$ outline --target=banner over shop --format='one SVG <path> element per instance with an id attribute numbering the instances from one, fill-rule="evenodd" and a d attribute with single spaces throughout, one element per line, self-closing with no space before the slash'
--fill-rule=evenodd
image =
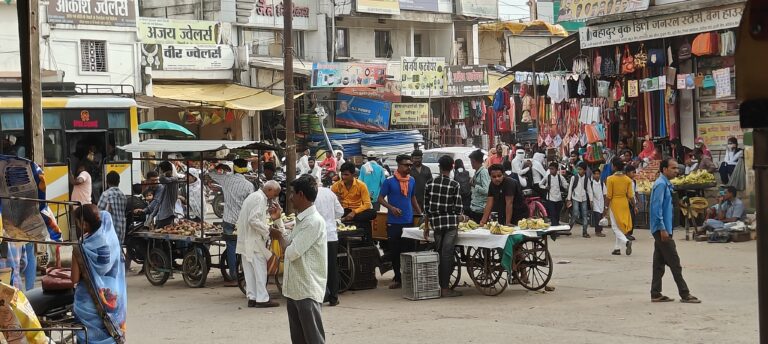
<path id="1" fill-rule="evenodd" d="M 494 0 L 459 0 L 456 2 L 457 6 L 457 13 L 465 16 L 483 18 L 498 19 L 499 15 L 498 6 L 498 2 Z"/>
<path id="2" fill-rule="evenodd" d="M 427 125 L 429 121 L 429 103 L 393 103 L 391 113 L 391 125 Z"/>
<path id="3" fill-rule="evenodd" d="M 489 91 L 489 84 L 487 67 L 481 66 L 449 66 L 447 74 L 447 94 L 453 96 L 487 95 Z"/>
<path id="4" fill-rule="evenodd" d="M 648 10 L 650 0 L 563 0 L 558 14 L 558 21 L 563 21 L 582 20 L 602 16 Z"/>
<path id="5" fill-rule="evenodd" d="M 451 0 L 399 0 L 399 6 L 401 10 L 422 11 L 430 12 L 447 13 L 453 13 L 453 5 Z"/>
<path id="6" fill-rule="evenodd" d="M 739 27 L 744 8 L 744 4 L 735 4 L 716 8 L 711 8 L 695 11 L 655 17 L 585 27 L 579 28 L 580 44 L 582 49 L 633 42 L 686 35 Z"/>
<path id="7" fill-rule="evenodd" d="M 103 26 L 126 27 L 136 27 L 136 4 L 134 0 L 50 0 L 47 7 L 47 13 L 48 23 L 55 24 L 90 25 Z"/>
<path id="8" fill-rule="evenodd" d="M 400 81 L 386 80 L 384 87 L 377 87 L 373 88 L 365 87 L 352 87 L 339 89 L 338 92 L 344 94 L 392 102 L 400 102 L 401 100 Z"/>
<path id="9" fill-rule="evenodd" d="M 242 23 L 238 22 L 239 26 L 259 27 L 275 29 L 283 28 L 284 24 L 284 6 L 282 0 L 255 0 L 255 6 L 246 22 Z M 307 0 L 295 0 L 293 3 L 293 30 L 317 30 L 317 1 Z"/>
<path id="10" fill-rule="evenodd" d="M 444 96 L 445 58 L 441 57 L 402 57 L 401 62 L 401 91 L 403 96 L 426 98 L 436 96 Z"/>
<path id="11" fill-rule="evenodd" d="M 312 70 L 312 87 L 381 87 L 385 85 L 386 79 L 386 64 L 341 63 L 314 63 Z"/>
<path id="12" fill-rule="evenodd" d="M 174 45 L 142 44 L 142 65 L 151 67 L 155 70 L 195 70 L 199 71 L 206 70 L 227 70 L 232 68 L 234 64 L 234 54 L 232 48 L 227 45 Z"/>
<path id="13" fill-rule="evenodd" d="M 366 13 L 383 14 L 396 15 L 400 14 L 400 5 L 398 0 L 356 0 L 356 12 Z"/>
<path id="14" fill-rule="evenodd" d="M 140 17 L 138 21 L 139 36 L 140 42 L 148 44 L 218 44 L 220 40 L 221 23 L 209 21 L 177 20 L 164 18 L 158 18 Z"/>
<path id="15" fill-rule="evenodd" d="M 391 103 L 361 97 L 357 97 L 344 94 L 337 94 L 336 117 L 336 124 L 339 125 L 369 131 L 386 131 L 389 127 L 391 107 Z"/>

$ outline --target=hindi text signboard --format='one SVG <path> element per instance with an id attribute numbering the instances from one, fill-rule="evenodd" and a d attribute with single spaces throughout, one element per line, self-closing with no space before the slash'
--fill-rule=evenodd
<path id="1" fill-rule="evenodd" d="M 151 67 L 155 70 L 225 70 L 231 69 L 234 65 L 234 54 L 232 48 L 227 45 L 174 45 L 142 44 L 142 65 Z"/>
<path id="2" fill-rule="evenodd" d="M 487 67 L 481 66 L 449 66 L 447 74 L 447 95 L 456 96 L 487 95 L 489 91 L 489 84 Z"/>
<path id="3" fill-rule="evenodd" d="M 391 125 L 427 125 L 429 121 L 429 103 L 393 103 L 391 110 Z"/>
<path id="4" fill-rule="evenodd" d="M 50 24 L 90 25 L 124 27 L 136 27 L 136 4 L 134 0 L 50 0 L 47 9 L 47 17 Z"/>
<path id="5" fill-rule="evenodd" d="M 178 20 L 163 18 L 140 17 L 138 21 L 139 34 L 140 42 L 147 44 L 218 44 L 220 41 L 220 23 L 212 21 L 182 20 Z"/>
<path id="6" fill-rule="evenodd" d="M 401 91 L 404 96 L 427 98 L 433 96 L 440 96 L 444 95 L 444 78 L 446 66 L 444 57 L 401 57 Z"/>

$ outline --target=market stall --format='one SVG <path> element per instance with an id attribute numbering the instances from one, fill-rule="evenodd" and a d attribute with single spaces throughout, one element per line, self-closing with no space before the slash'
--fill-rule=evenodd
<path id="1" fill-rule="evenodd" d="M 455 271 L 452 277 L 452 288 L 458 285 L 462 274 L 461 271 L 462 265 L 467 272 L 478 290 L 485 295 L 494 296 L 503 292 L 511 281 L 516 281 L 525 288 L 531 290 L 538 290 L 546 287 L 553 273 L 553 264 L 548 245 L 549 236 L 554 240 L 559 236 L 570 232 L 569 226 L 553 226 L 547 228 L 524 230 L 519 227 L 514 227 L 507 231 L 500 232 L 483 228 L 478 228 L 466 231 L 459 231 L 456 243 L 456 264 Z M 417 227 L 404 228 L 403 237 L 416 240 L 424 240 L 424 233 L 422 229 Z M 430 232 L 429 242 L 434 242 L 434 233 Z"/>

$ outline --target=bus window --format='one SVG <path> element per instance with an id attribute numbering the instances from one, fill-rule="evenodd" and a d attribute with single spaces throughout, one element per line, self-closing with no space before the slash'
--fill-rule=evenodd
<path id="1" fill-rule="evenodd" d="M 62 135 L 62 130 L 44 130 L 44 156 L 46 164 L 57 164 L 64 163 L 63 150 L 64 145 Z"/>
<path id="2" fill-rule="evenodd" d="M 116 147 L 125 145 L 130 143 L 130 136 L 128 118 L 126 111 L 110 111 L 108 114 L 109 136 L 109 141 L 107 144 L 107 157 L 109 161 L 128 161 L 130 158 L 129 154 L 116 148 Z"/>

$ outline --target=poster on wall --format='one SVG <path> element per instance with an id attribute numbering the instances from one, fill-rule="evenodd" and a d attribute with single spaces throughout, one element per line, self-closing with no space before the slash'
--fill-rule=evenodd
<path id="1" fill-rule="evenodd" d="M 499 15 L 498 6 L 498 2 L 493 0 L 461 0 L 457 2 L 457 13 L 465 16 L 492 19 L 498 19 Z"/>
<path id="2" fill-rule="evenodd" d="M 697 137 L 702 137 L 709 148 L 722 149 L 726 147 L 728 138 L 732 137 L 736 137 L 739 142 L 743 142 L 744 131 L 741 127 L 739 121 L 734 121 L 730 122 L 708 123 L 697 123 Z"/>
<path id="3" fill-rule="evenodd" d="M 234 64 L 234 54 L 231 46 L 225 45 L 171 45 L 149 44 L 142 44 L 142 66 L 148 66 L 155 70 L 225 70 L 232 68 Z"/>
<path id="4" fill-rule="evenodd" d="M 403 96 L 418 97 L 425 98 L 444 95 L 444 78 L 446 66 L 444 57 L 401 57 L 401 91 Z"/>
<path id="5" fill-rule="evenodd" d="M 139 17 L 138 22 L 139 38 L 142 43 L 149 44 L 219 44 L 220 38 L 221 23 L 213 21 L 181 20 L 162 18 Z"/>
<path id="6" fill-rule="evenodd" d="M 558 14 L 558 21 L 562 21 L 581 20 L 608 15 L 648 10 L 650 0 L 563 0 Z"/>
<path id="7" fill-rule="evenodd" d="M 447 13 L 453 13 L 453 4 L 451 0 L 399 0 L 399 6 L 401 10 L 422 11 L 430 12 Z"/>
<path id="8" fill-rule="evenodd" d="M 385 85 L 386 77 L 386 64 L 345 63 L 314 63 L 312 69 L 312 87 L 318 88 L 339 87 L 381 87 Z"/>
<path id="9" fill-rule="evenodd" d="M 255 0 L 255 7 L 251 12 L 249 17 L 243 18 L 238 17 L 238 26 L 259 27 L 276 29 L 280 29 L 284 27 L 284 6 L 282 0 Z M 293 3 L 293 30 L 317 30 L 317 1 L 303 0 L 295 0 Z"/>
<path id="10" fill-rule="evenodd" d="M 623 21 L 579 28 L 580 45 L 582 49 L 627 43 L 645 41 L 662 38 L 673 37 L 739 27 L 744 8 L 744 4 L 734 4 L 721 7 L 704 9 L 696 11 L 685 12 L 630 21 Z"/>
<path id="11" fill-rule="evenodd" d="M 386 131 L 389 127 L 391 107 L 391 102 L 380 101 L 361 97 L 352 96 L 344 94 L 338 94 L 336 106 L 336 124 L 342 126 L 360 129 L 367 131 Z"/>
<path id="12" fill-rule="evenodd" d="M 352 87 L 339 89 L 338 92 L 344 94 L 392 102 L 400 102 L 401 100 L 400 82 L 393 80 L 386 80 L 384 86 L 372 88 L 368 87 Z"/>
<path id="13" fill-rule="evenodd" d="M 396 15 L 400 14 L 400 4 L 398 0 L 356 0 L 356 12 L 366 13 L 383 14 Z"/>
<path id="14" fill-rule="evenodd" d="M 136 2 L 133 0 L 49 0 L 47 8 L 47 13 L 48 23 L 55 24 L 87 25 L 125 27 L 136 27 Z"/>
<path id="15" fill-rule="evenodd" d="M 483 66 L 449 66 L 447 73 L 447 94 L 453 96 L 487 95 L 489 91 L 489 84 L 487 67 Z"/>
<path id="16" fill-rule="evenodd" d="M 429 121 L 429 107 L 428 103 L 393 103 L 391 110 L 391 125 L 427 125 Z"/>

